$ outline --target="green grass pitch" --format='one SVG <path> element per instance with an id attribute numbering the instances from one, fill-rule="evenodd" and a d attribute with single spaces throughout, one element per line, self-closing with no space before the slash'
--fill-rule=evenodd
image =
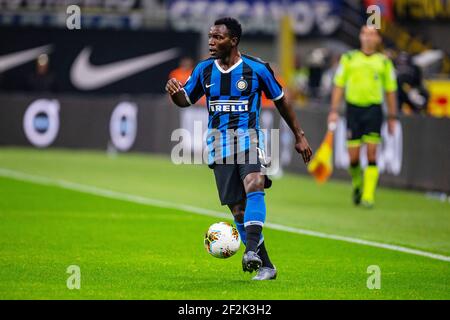
<path id="1" fill-rule="evenodd" d="M 351 243 L 279 231 L 267 228 L 264 232 L 268 249 L 279 272 L 278 280 L 267 282 L 255 282 L 241 270 L 242 247 L 235 256 L 223 261 L 209 256 L 203 246 L 203 235 L 209 225 L 222 219 L 180 210 L 141 204 L 9 177 L 1 173 L 3 169 L 56 180 L 62 180 L 128 194 L 228 213 L 219 203 L 212 172 L 205 166 L 173 165 L 168 157 L 133 154 L 122 154 L 112 157 L 100 152 L 75 152 L 71 150 L 40 150 L 2 147 L 0 152 L 0 299 L 450 299 L 450 262 Z M 450 204 L 427 199 L 423 194 L 382 188 L 378 189 L 376 206 L 372 211 L 354 207 L 350 201 L 350 185 L 342 182 L 331 182 L 319 187 L 311 178 L 286 175 L 266 191 L 267 220 L 272 223 L 403 246 L 446 256 L 450 256 Z M 81 289 L 69 291 L 65 282 L 70 275 L 66 271 L 69 265 L 79 265 L 81 272 Z M 378 265 L 381 271 L 381 290 L 369 290 L 366 285 L 369 265 Z"/>

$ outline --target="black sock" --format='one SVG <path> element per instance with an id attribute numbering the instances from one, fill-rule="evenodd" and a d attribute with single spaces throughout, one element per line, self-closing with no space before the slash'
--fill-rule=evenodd
<path id="1" fill-rule="evenodd" d="M 258 225 L 250 225 L 246 227 L 245 226 L 246 236 L 246 248 L 245 252 L 252 251 L 256 252 L 258 247 L 258 244 L 260 240 L 262 230 L 262 226 Z"/>
<path id="2" fill-rule="evenodd" d="M 274 267 L 269 258 L 265 245 L 264 240 L 261 245 L 258 248 L 257 254 L 258 254 L 262 261 L 262 265 L 263 267 L 274 268 Z"/>
<path id="3" fill-rule="evenodd" d="M 355 162 L 351 162 L 350 165 L 351 167 L 355 168 L 359 166 L 360 165 L 359 161 Z"/>

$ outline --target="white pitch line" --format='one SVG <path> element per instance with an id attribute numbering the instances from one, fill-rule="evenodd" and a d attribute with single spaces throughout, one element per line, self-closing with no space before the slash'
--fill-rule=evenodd
<path id="1" fill-rule="evenodd" d="M 231 219 L 230 215 L 216 211 L 184 204 L 180 204 L 129 194 L 119 192 L 63 180 L 33 175 L 0 167 L 0 176 L 44 185 L 61 187 L 62 188 L 114 199 L 147 205 L 180 210 L 196 214 L 227 219 Z M 395 251 L 420 256 L 442 261 L 450 262 L 450 256 L 447 256 L 390 244 L 331 234 L 291 227 L 273 223 L 265 223 L 266 228 L 292 233 L 347 242 Z"/>

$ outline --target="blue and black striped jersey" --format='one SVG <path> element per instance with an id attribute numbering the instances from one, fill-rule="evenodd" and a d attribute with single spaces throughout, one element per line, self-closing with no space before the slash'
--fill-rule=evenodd
<path id="1" fill-rule="evenodd" d="M 217 136 L 208 133 L 207 144 L 210 151 L 209 158 L 210 165 L 214 160 L 227 157 L 235 152 L 235 139 L 230 139 L 229 130 L 238 132 L 238 152 L 248 150 L 250 146 L 249 129 L 253 129 L 257 134 L 257 144 L 260 149 L 264 149 L 263 135 L 260 129 L 261 93 L 264 92 L 267 97 L 275 101 L 282 98 L 284 94 L 281 86 L 277 81 L 269 64 L 258 58 L 242 55 L 238 62 L 227 70 L 222 69 L 217 60 L 210 58 L 199 63 L 194 69 L 183 89 L 189 103 L 194 104 L 205 94 L 209 113 L 208 131 L 217 131 L 221 133 L 221 143 L 217 143 Z"/>

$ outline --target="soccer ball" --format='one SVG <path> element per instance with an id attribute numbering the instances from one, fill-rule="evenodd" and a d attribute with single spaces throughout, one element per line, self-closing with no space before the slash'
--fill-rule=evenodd
<path id="1" fill-rule="evenodd" d="M 225 222 L 219 222 L 211 225 L 205 235 L 204 242 L 205 248 L 209 254 L 215 257 L 220 258 L 228 258 L 235 254 L 239 250 L 240 244 L 240 238 L 239 234 L 237 230 L 234 226 L 229 223 Z"/>

